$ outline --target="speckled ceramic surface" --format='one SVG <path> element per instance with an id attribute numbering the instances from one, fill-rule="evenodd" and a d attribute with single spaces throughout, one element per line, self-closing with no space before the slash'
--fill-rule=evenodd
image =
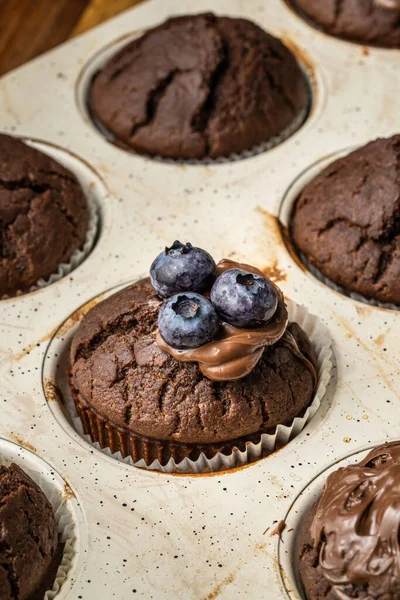
<path id="1" fill-rule="evenodd" d="M 0 436 L 28 447 L 65 476 L 81 507 L 83 532 L 74 563 L 57 599 L 112 600 L 177 598 L 201 600 L 251 598 L 268 600 L 286 598 L 292 575 L 278 561 L 276 524 L 284 518 L 297 495 L 321 471 L 348 454 L 399 436 L 399 391 L 398 312 L 368 305 L 337 293 L 300 268 L 283 243 L 277 219 L 285 192 L 299 175 L 326 156 L 381 135 L 390 135 L 400 130 L 400 79 L 398 75 L 399 51 L 368 49 L 331 38 L 309 27 L 280 0 L 151 0 L 6 76 L 0 83 L 0 110 L 2 131 L 44 142 L 47 152 L 64 161 L 94 189 L 102 218 L 98 242 L 88 258 L 68 276 L 43 289 L 18 298 L 1 301 Z M 304 304 L 327 325 L 334 343 L 335 374 L 321 408 L 297 438 L 277 453 L 246 468 L 212 476 L 175 476 L 143 471 L 103 455 L 77 435 L 61 411 L 50 410 L 57 396 L 41 375 L 49 341 L 64 321 L 66 330 L 75 323 L 77 310 L 108 289 L 146 273 L 153 256 L 176 237 L 207 248 L 216 258 L 228 257 L 252 263 L 272 274 L 289 298 Z M 127 36 L 159 23 L 169 15 L 202 10 L 248 17 L 283 39 L 314 74 L 314 105 L 307 123 L 284 143 L 270 151 L 239 162 L 202 166 L 168 164 L 129 154 L 107 143 L 88 120 L 81 106 L 81 95 L 95 56 Z"/>

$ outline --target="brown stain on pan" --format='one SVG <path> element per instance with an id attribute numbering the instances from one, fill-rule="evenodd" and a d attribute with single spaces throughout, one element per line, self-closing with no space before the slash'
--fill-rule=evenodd
<path id="1" fill-rule="evenodd" d="M 278 568 L 285 588 L 287 593 L 290 595 L 290 598 L 295 598 L 299 600 L 300 600 L 300 598 L 297 593 L 293 588 L 293 585 L 290 579 L 286 573 L 282 565 L 278 563 Z"/>
<path id="2" fill-rule="evenodd" d="M 15 109 L 15 102 L 13 98 L 11 98 L 8 89 L 5 84 L 3 84 L 2 89 L 2 95 L 4 103 L 5 111 L 13 120 L 14 122 L 18 123 L 20 119 L 20 118 Z"/>
<path id="3" fill-rule="evenodd" d="M 280 539 L 283 532 L 286 528 L 286 524 L 284 520 L 280 520 L 273 529 L 270 534 L 270 537 L 277 535 L 278 535 Z"/>
<path id="4" fill-rule="evenodd" d="M 264 228 L 273 244 L 281 246 L 283 244 L 289 254 L 298 267 L 304 272 L 308 272 L 300 258 L 293 244 L 288 228 L 282 224 L 278 217 L 270 213 L 266 210 L 259 206 L 256 206 L 255 211 L 263 217 Z M 277 260 L 275 259 L 271 267 L 263 267 L 263 271 L 268 277 L 268 269 L 280 268 L 278 266 Z M 276 279 L 276 281 L 286 281 L 286 274 L 279 269 L 280 273 L 285 275 L 284 278 L 280 275 L 280 279 Z M 293 206 L 296 205 L 294 201 Z M 273 277 L 270 278 L 274 280 Z"/>
<path id="5" fill-rule="evenodd" d="M 272 242 L 281 243 L 282 239 L 280 228 L 279 221 L 277 217 L 258 205 L 255 208 L 255 212 L 262 216 L 265 229 L 266 229 Z"/>
<path id="6" fill-rule="evenodd" d="M 279 221 L 277 217 L 258 205 L 254 209 L 255 213 L 262 217 L 262 233 L 259 237 L 258 247 L 263 248 L 258 252 L 261 256 L 260 262 L 263 261 L 262 255 L 265 254 L 265 247 L 268 243 L 268 252 L 269 260 L 267 264 L 258 266 L 267 277 L 276 283 L 287 281 L 287 274 L 280 266 L 275 252 L 277 248 L 282 246 L 282 236 Z M 227 257 L 236 260 L 242 259 L 236 252 L 230 252 Z"/>
<path id="7" fill-rule="evenodd" d="M 202 596 L 202 600 L 215 600 L 219 596 L 223 589 L 234 581 L 236 577 L 239 567 L 238 567 L 233 571 L 224 579 L 218 584 L 215 587 L 209 594 L 203 597 Z"/>
<path id="8" fill-rule="evenodd" d="M 387 312 L 393 313 L 395 311 L 393 310 L 398 311 L 397 307 L 394 309 L 390 307 L 374 305 L 370 305 L 364 304 L 364 313 L 361 306 L 356 309 L 360 316 L 363 315 L 367 315 L 374 311 L 378 311 Z M 346 289 L 342 287 L 343 291 L 341 292 L 336 292 L 340 295 L 350 297 L 350 292 L 346 293 Z M 367 300 L 363 301 L 364 302 L 368 302 L 368 298 Z M 369 312 L 365 309 L 368 309 L 369 307 Z"/>
<path id="9" fill-rule="evenodd" d="M 367 305 L 358 305 L 357 303 L 356 307 L 356 310 L 359 316 L 363 318 L 366 317 L 371 314 L 373 308 Z"/>
<path id="10" fill-rule="evenodd" d="M 263 267 L 261 270 L 266 276 L 268 278 L 276 283 L 282 282 L 287 280 L 287 276 L 286 272 L 281 269 L 278 264 L 276 259 L 273 264 L 270 266 Z"/>
<path id="11" fill-rule="evenodd" d="M 380 416 L 379 416 L 378 412 L 374 411 L 371 407 L 366 405 L 361 397 L 349 383 L 345 381 L 344 386 L 349 390 L 351 399 L 356 399 L 359 404 L 362 408 L 364 412 L 362 417 L 365 421 L 369 419 L 369 415 L 379 420 Z M 379 412 L 379 406 L 378 409 Z"/>
<path id="12" fill-rule="evenodd" d="M 63 396 L 60 390 L 56 384 L 50 379 L 46 378 L 44 382 L 44 388 L 45 396 L 48 402 L 57 402 L 63 405 L 64 403 Z"/>
<path id="13" fill-rule="evenodd" d="M 400 393 L 393 383 L 389 381 L 388 377 L 378 359 L 378 357 L 389 365 L 392 365 L 390 358 L 384 356 L 384 352 L 377 354 L 376 349 L 372 347 L 371 348 L 364 343 L 351 327 L 349 323 L 340 315 L 333 310 L 330 309 L 335 318 L 342 326 L 345 329 L 350 333 L 352 338 L 357 341 L 360 346 L 365 350 L 372 359 L 381 378 L 396 398 L 400 400 Z"/>
<path id="14" fill-rule="evenodd" d="M 255 546 L 255 550 L 264 554 L 273 562 L 274 566 L 278 568 L 279 570 L 279 563 L 275 555 L 268 551 L 267 548 L 267 543 L 257 543 Z"/>
<path id="15" fill-rule="evenodd" d="M 305 68 L 311 83 L 313 96 L 308 119 L 310 118 L 317 104 L 318 88 L 317 84 L 316 69 L 313 61 L 308 53 L 302 48 L 297 45 L 286 31 L 283 31 L 280 37 L 281 40 L 289 49 L 293 53 L 297 59 Z"/>
<path id="16" fill-rule="evenodd" d="M 61 495 L 67 501 L 76 497 L 75 493 L 73 491 L 66 480 L 64 478 L 64 486 Z"/>
<path id="17" fill-rule="evenodd" d="M 73 327 L 94 307 L 103 300 L 105 294 L 101 294 L 95 298 L 91 300 L 81 307 L 70 316 L 62 325 L 56 333 L 56 338 L 61 338 Z"/>
<path id="18" fill-rule="evenodd" d="M 267 543 L 257 543 L 255 546 L 256 551 L 261 552 L 269 558 L 281 576 L 284 586 L 287 592 L 290 593 L 290 597 L 293 598 L 292 593 L 293 595 L 294 589 L 293 591 L 293 586 L 290 579 L 287 575 L 283 567 L 280 563 L 276 556 L 267 550 Z M 299 598 L 296 593 L 296 599 Z"/>
<path id="19" fill-rule="evenodd" d="M 308 271 L 297 252 L 292 240 L 289 229 L 284 225 L 277 219 L 281 238 L 286 249 L 290 256 L 299 268 L 304 272 L 308 272 Z M 294 201 L 293 206 L 294 208 L 295 203 Z"/>
<path id="20" fill-rule="evenodd" d="M 15 434 L 11 432 L 10 436 L 13 441 L 14 441 L 20 446 L 36 454 L 37 454 L 37 451 L 35 447 L 31 444 L 30 443 L 23 440 L 18 436 Z"/>
<path id="21" fill-rule="evenodd" d="M 387 332 L 381 334 L 374 339 L 374 344 L 378 346 L 378 347 L 383 346 L 383 345 L 385 342 L 385 337 Z"/>
<path id="22" fill-rule="evenodd" d="M 274 475 L 270 475 L 269 477 L 269 481 L 273 486 L 277 487 L 281 490 L 283 489 L 283 485 L 281 481 Z"/>
<path id="23" fill-rule="evenodd" d="M 257 213 L 262 217 L 265 230 L 272 247 L 277 246 L 281 246 L 283 241 L 285 246 L 286 246 L 284 238 L 282 234 L 281 227 L 278 217 L 270 213 L 260 206 L 256 206 L 255 211 Z M 287 275 L 285 271 L 280 268 L 278 261 L 275 257 L 269 265 L 262 267 L 262 270 L 268 278 L 277 283 L 279 282 L 286 281 Z"/>
<path id="24" fill-rule="evenodd" d="M 34 348 L 42 343 L 50 340 L 53 336 L 56 331 L 56 328 L 53 328 L 52 330 L 34 342 L 30 344 L 19 353 L 15 355 L 15 360 L 19 361 L 20 360 L 30 353 Z"/>

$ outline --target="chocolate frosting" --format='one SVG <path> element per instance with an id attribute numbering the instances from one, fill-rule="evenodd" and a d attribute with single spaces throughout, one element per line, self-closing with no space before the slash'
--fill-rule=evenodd
<path id="1" fill-rule="evenodd" d="M 317 373 L 313 364 L 302 352 L 299 347 L 294 337 L 287 328 L 280 341 L 290 348 L 291 352 L 305 364 L 305 365 L 310 371 L 313 377 L 314 383 L 314 390 L 317 383 Z"/>
<path id="2" fill-rule="evenodd" d="M 340 600 L 349 600 L 356 597 L 368 600 L 398 600 L 400 596 L 400 555 L 399 538 L 400 516 L 400 442 L 393 442 L 374 449 L 361 463 L 339 469 L 328 478 L 316 512 L 311 531 L 315 546 L 320 546 L 318 569 L 332 586 L 332 593 Z"/>
<path id="3" fill-rule="evenodd" d="M 231 381 L 243 378 L 251 372 L 260 359 L 266 347 L 274 344 L 284 335 L 288 321 L 288 315 L 283 295 L 280 289 L 271 282 L 277 292 L 278 298 L 277 310 L 269 323 L 261 327 L 253 328 L 238 328 L 224 322 L 222 323 L 216 339 L 209 343 L 195 349 L 185 350 L 178 350 L 173 348 L 166 343 L 158 332 L 156 337 L 157 343 L 161 349 L 165 351 L 178 361 L 187 362 L 197 362 L 203 374 L 211 380 L 216 381 Z M 240 269 L 264 277 L 263 273 L 255 267 L 225 259 L 216 264 L 216 277 L 227 270 Z M 303 356 L 297 347 L 298 352 Z"/>

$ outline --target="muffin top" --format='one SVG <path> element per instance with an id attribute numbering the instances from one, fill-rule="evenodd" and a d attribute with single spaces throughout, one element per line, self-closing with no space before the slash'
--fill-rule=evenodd
<path id="1" fill-rule="evenodd" d="M 358 598 L 373 600 L 397 600 L 400 596 L 400 552 L 398 540 L 400 517 L 400 442 L 393 442 L 374 449 L 361 463 L 339 469 L 328 477 L 321 497 L 316 507 L 311 511 L 312 517 L 311 527 L 305 524 L 300 563 L 303 580 L 310 600 L 330 599 L 347 600 Z"/>
<path id="2" fill-rule="evenodd" d="M 400 47 L 400 3 L 396 0 L 326 0 L 319 2 L 312 0 L 290 0 L 294 7 L 301 13 L 328 34 L 359 43 L 375 45 L 386 47 Z"/>
<path id="3" fill-rule="evenodd" d="M 188 443 L 211 443 L 233 439 L 253 433 L 273 431 L 278 423 L 290 423 L 310 402 L 314 387 L 314 373 L 309 361 L 314 362 L 314 354 L 308 338 L 295 323 L 287 326 L 295 344 L 281 340 L 265 348 L 259 361 L 247 376 L 236 381 L 212 381 L 202 373 L 197 363 L 177 360 L 158 346 L 156 339 L 158 314 L 162 303 L 147 278 L 104 300 L 88 312 L 74 337 L 71 349 L 71 384 L 73 392 L 79 399 L 116 425 L 129 429 L 142 436 Z"/>
<path id="4" fill-rule="evenodd" d="M 80 186 L 72 174 L 50 157 L 12 137 L 0 135 L 0 296 L 12 296 L 22 292 L 26 292 L 42 278 L 47 279 L 52 273 L 56 272 L 59 265 L 68 261 L 72 253 L 83 245 L 88 225 L 89 215 L 87 203 Z"/>
<path id="5" fill-rule="evenodd" d="M 314 266 L 332 281 L 351 291 L 384 303 L 400 304 L 400 135 L 387 139 L 378 139 L 332 163 L 304 188 L 295 206 L 291 220 L 291 234 L 295 245 Z"/>
<path id="6" fill-rule="evenodd" d="M 251 148 L 281 133 L 308 104 L 308 93 L 306 81 L 293 55 L 282 43 L 250 21 L 236 18 L 220 17 L 208 13 L 170 19 L 127 45 L 95 75 L 89 94 L 88 102 L 92 114 L 120 143 L 139 152 L 179 159 L 228 156 Z"/>
<path id="7" fill-rule="evenodd" d="M 51 505 L 44 494 L 34 481 L 13 463 L 10 467 L 0 466 L 0 600 L 27 600 L 43 586 L 57 548 L 57 528 Z"/>

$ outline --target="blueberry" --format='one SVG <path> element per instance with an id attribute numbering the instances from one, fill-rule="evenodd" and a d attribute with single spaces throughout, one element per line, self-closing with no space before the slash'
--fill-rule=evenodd
<path id="1" fill-rule="evenodd" d="M 165 300 L 159 312 L 158 321 L 159 333 L 166 343 L 177 349 L 185 349 L 196 348 L 205 344 L 213 340 L 218 332 L 220 322 L 216 311 L 211 302 L 201 295 L 194 293 L 182 293 Z"/>
<path id="2" fill-rule="evenodd" d="M 211 301 L 223 320 L 237 327 L 256 327 L 266 324 L 276 312 L 278 301 L 277 293 L 273 285 L 266 278 L 238 269 L 233 269 L 224 272 L 217 278 L 211 290 Z"/>
<path id="3" fill-rule="evenodd" d="M 160 297 L 167 298 L 179 292 L 191 291 L 200 292 L 210 286 L 212 282 L 212 278 L 215 268 L 215 263 L 212 257 L 205 251 L 199 248 L 194 247 L 189 243 L 183 244 L 176 240 L 173 245 L 157 256 L 150 268 L 150 277 L 152 285 Z"/>

